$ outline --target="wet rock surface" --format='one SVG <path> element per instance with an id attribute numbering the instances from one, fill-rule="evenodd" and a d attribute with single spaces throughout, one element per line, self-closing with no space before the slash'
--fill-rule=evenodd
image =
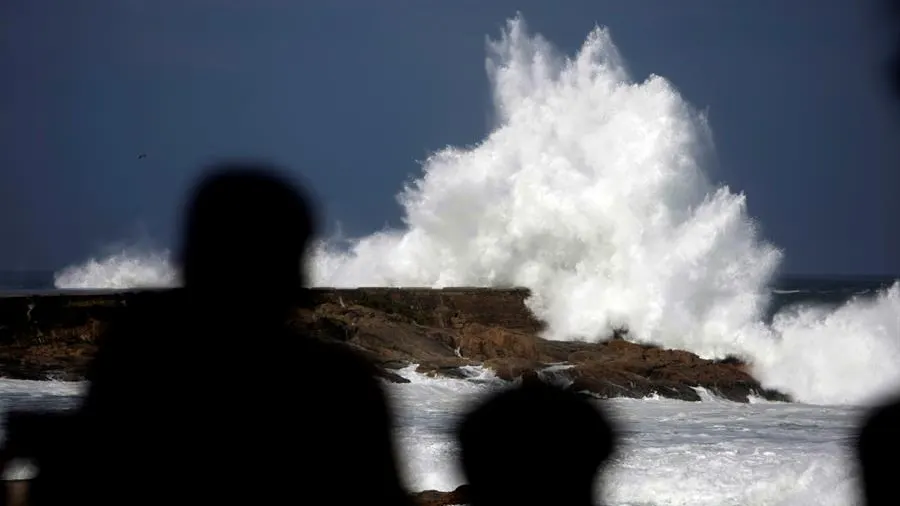
<path id="1" fill-rule="evenodd" d="M 468 485 L 461 485 L 456 489 L 448 492 L 431 490 L 423 491 L 412 495 L 413 503 L 417 506 L 449 506 L 464 505 L 468 504 Z"/>
<path id="2" fill-rule="evenodd" d="M 632 343 L 618 335 L 603 343 L 545 341 L 537 336 L 541 327 L 523 304 L 529 293 L 521 289 L 411 289 L 366 288 L 358 289 L 314 289 L 314 306 L 296 311 L 288 325 L 314 338 L 339 342 L 358 351 L 380 366 L 380 373 L 387 382 L 408 383 L 396 370 L 413 365 L 422 374 L 462 379 L 471 376 L 471 366 L 485 366 L 503 380 L 542 378 L 563 383 L 574 389 L 602 397 L 642 398 L 651 395 L 691 401 L 701 400 L 694 387 L 702 387 L 721 397 L 745 403 L 751 394 L 774 400 L 790 400 L 781 393 L 765 390 L 748 372 L 749 367 L 738 359 L 708 361 L 688 352 Z M 96 294 L 19 296 L 0 298 L 0 375 L 7 378 L 73 380 L 83 379 L 87 365 L 96 350 L 95 341 L 109 321 L 132 304 L 144 304 L 165 312 L 172 290 Z"/>

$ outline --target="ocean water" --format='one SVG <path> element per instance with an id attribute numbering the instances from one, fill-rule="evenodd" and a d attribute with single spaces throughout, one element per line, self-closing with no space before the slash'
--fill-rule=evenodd
<path id="1" fill-rule="evenodd" d="M 614 459 L 599 482 L 598 499 L 612 506 L 725 505 L 823 505 L 846 506 L 859 504 L 858 474 L 849 444 L 866 407 L 843 404 L 778 403 L 755 399 L 748 405 L 720 399 L 701 391 L 702 402 L 693 403 L 659 398 L 598 400 L 621 424 L 624 450 Z M 452 431 L 470 405 L 486 394 L 510 386 L 480 368 L 472 368 L 470 380 L 431 378 L 415 373 L 412 367 L 399 372 L 412 382 L 408 384 L 385 384 L 395 411 L 396 442 L 406 483 L 411 490 L 451 490 L 465 481 L 457 463 L 458 451 Z M 893 278 L 796 278 L 782 278 L 772 285 L 773 314 L 795 305 L 814 307 L 841 307 L 856 297 L 876 299 L 878 292 L 893 283 Z M 84 383 L 40 382 L 0 379 L 0 416 L 11 408 L 71 409 L 77 407 Z M 16 287 L 23 292 L 58 291 L 45 283 Z M 25 464 L 11 471 L 11 475 L 23 477 L 35 472 Z"/>
<path id="2" fill-rule="evenodd" d="M 745 405 L 722 400 L 702 392 L 703 402 L 693 403 L 663 399 L 616 399 L 599 401 L 622 425 L 623 450 L 613 461 L 598 484 L 598 498 L 611 505 L 836 505 L 846 506 L 858 504 L 857 471 L 848 442 L 857 426 L 860 408 L 757 401 Z M 403 456 L 407 481 L 414 489 L 450 490 L 465 481 L 457 464 L 458 451 L 451 430 L 472 400 L 503 386 L 482 372 L 473 381 L 427 378 L 408 371 L 404 373 L 413 383 L 390 387 L 398 417 L 397 440 Z M 497 465 L 517 465 L 499 458 Z M 559 444 L 567 444 L 561 436 Z"/>
<path id="3" fill-rule="evenodd" d="M 833 292 L 816 304 L 777 306 L 772 299 L 784 252 L 764 238 L 746 206 L 752 196 L 734 192 L 714 179 L 716 158 L 711 125 L 699 108 L 687 102 L 663 75 L 635 79 L 605 26 L 590 32 L 574 55 L 561 54 L 550 41 L 529 31 L 522 16 L 515 16 L 487 43 L 485 65 L 493 97 L 493 127 L 479 144 L 447 148 L 428 156 L 417 179 L 398 183 L 403 226 L 360 237 L 323 237 L 313 248 L 310 277 L 318 286 L 525 286 L 532 291 L 527 305 L 547 326 L 544 338 L 604 340 L 617 328 L 628 328 L 629 339 L 693 352 L 705 358 L 744 357 L 753 364 L 753 373 L 765 386 L 782 390 L 804 403 L 840 405 L 872 404 L 900 386 L 900 285 L 893 284 L 851 300 Z M 177 285 L 179 273 L 168 252 L 133 249 L 79 261 L 55 273 L 53 283 L 59 289 L 95 289 Z M 804 294 L 787 287 L 775 296 L 786 302 L 799 302 Z"/>
<path id="4" fill-rule="evenodd" d="M 846 506 L 861 504 L 858 497 L 858 474 L 849 444 L 864 411 L 862 406 L 771 402 L 755 399 L 749 404 L 732 403 L 701 391 L 702 402 L 694 403 L 657 398 L 639 400 L 617 399 L 599 401 L 621 424 L 624 450 L 614 459 L 599 482 L 598 498 L 609 505 L 656 506 L 681 505 L 823 505 Z M 457 465 L 458 451 L 452 431 L 470 405 L 486 394 L 510 386 L 480 368 L 472 368 L 469 380 L 424 377 L 409 368 L 400 372 L 411 384 L 385 384 L 395 411 L 396 442 L 406 483 L 411 490 L 451 490 L 466 481 Z M 840 305 L 855 297 L 872 297 L 894 281 L 890 278 L 784 278 L 773 286 L 773 301 L 783 308 L 792 305 Z M 0 380 L 0 415 L 11 408 L 71 409 L 77 407 L 84 383 Z M 46 284 L 17 287 L 26 292 L 54 290 Z M 12 471 L 12 475 L 27 476 L 35 471 L 26 465 Z"/>
<path id="5" fill-rule="evenodd" d="M 597 400 L 621 422 L 624 451 L 614 459 L 599 483 L 598 498 L 610 505 L 658 506 L 679 505 L 824 505 L 847 506 L 859 504 L 857 472 L 849 444 L 865 408 L 859 406 L 755 401 L 745 405 L 716 398 L 701 391 L 702 402 L 694 403 L 657 398 Z M 465 410 L 482 396 L 509 386 L 479 368 L 473 368 L 469 380 L 424 377 L 408 369 L 399 372 L 412 381 L 408 384 L 386 384 L 395 412 L 396 442 L 401 458 L 405 481 L 411 490 L 451 490 L 465 481 L 457 463 L 458 451 L 452 432 Z M 774 314 L 794 305 L 839 307 L 856 297 L 873 297 L 893 282 L 893 278 L 790 278 L 779 279 L 772 287 Z M 0 415 L 12 408 L 71 409 L 77 407 L 84 383 L 0 380 Z M 0 274 L 0 289 L 28 292 L 53 292 L 52 273 L 44 273 L 41 283 L 14 286 Z M 27 476 L 35 470 L 25 465 L 11 471 L 12 475 Z"/>
<path id="6" fill-rule="evenodd" d="M 599 401 L 622 426 L 623 448 L 598 482 L 598 498 L 610 505 L 666 506 L 671 505 L 825 505 L 846 506 L 858 504 L 857 473 L 848 444 L 861 414 L 860 408 L 757 401 L 743 405 L 705 395 L 702 402 L 694 403 L 654 398 L 641 400 L 621 399 Z M 476 368 L 470 380 L 435 379 L 416 374 L 411 368 L 400 372 L 412 383 L 387 386 L 395 413 L 395 437 L 405 481 L 411 490 L 451 490 L 465 481 L 457 464 L 458 449 L 453 436 L 453 429 L 473 401 L 509 385 Z M 21 408 L 71 409 L 76 406 L 84 384 L 72 383 L 0 380 L 0 409 Z M 11 472 L 22 478 L 35 471 L 25 465 Z M 517 465 L 499 458 L 497 465 Z"/>
<path id="7" fill-rule="evenodd" d="M 698 404 L 656 399 L 603 401 L 625 424 L 626 447 L 606 476 L 602 498 L 616 505 L 855 505 L 856 473 L 846 445 L 862 410 L 900 388 L 900 286 L 894 278 L 792 278 L 779 275 L 783 251 L 762 237 L 746 203 L 755 196 L 736 193 L 715 179 L 714 125 L 663 76 L 635 79 L 605 26 L 591 31 L 576 54 L 562 55 L 551 42 L 529 31 L 522 16 L 515 16 L 487 43 L 485 64 L 493 96 L 493 128 L 479 144 L 440 150 L 424 161 L 419 177 L 398 188 L 404 226 L 361 237 L 324 237 L 312 251 L 311 278 L 317 286 L 525 286 L 533 292 L 527 306 L 547 324 L 546 339 L 604 340 L 613 328 L 628 327 L 629 339 L 693 352 L 707 359 L 735 355 L 747 358 L 762 385 L 789 393 L 798 403 L 732 403 L 708 397 Z M 427 379 L 406 371 L 413 383 L 388 387 L 398 409 L 398 436 L 411 488 L 449 489 L 460 482 L 451 430 L 464 404 L 501 385 L 486 375 L 470 380 Z M 179 273 L 168 252 L 133 249 L 79 261 L 49 277 L 21 278 L 6 291 L 29 289 L 115 289 L 177 285 Z M 74 385 L 1 382 L 0 402 L 73 403 Z"/>

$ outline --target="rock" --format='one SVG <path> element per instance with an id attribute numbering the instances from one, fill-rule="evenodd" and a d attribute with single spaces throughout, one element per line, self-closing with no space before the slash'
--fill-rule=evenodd
<path id="1" fill-rule="evenodd" d="M 494 358 L 483 361 L 483 366 L 493 371 L 498 378 L 509 381 L 521 377 L 526 374 L 533 373 L 542 368 L 543 364 L 530 359 L 520 358 Z"/>
<path id="2" fill-rule="evenodd" d="M 482 361 L 495 358 L 520 358 L 538 360 L 541 356 L 538 347 L 539 338 L 534 335 L 494 326 L 487 326 L 480 324 L 471 324 L 460 329 L 456 342 L 459 352 L 463 356 Z"/>
<path id="3" fill-rule="evenodd" d="M 431 490 L 424 491 L 412 494 L 413 503 L 419 506 L 449 506 L 464 505 L 468 504 L 468 495 L 469 497 L 468 485 L 461 485 L 453 491 L 447 492 Z"/>
<path id="4" fill-rule="evenodd" d="M 334 304 L 326 304 L 316 308 L 312 321 L 305 326 L 294 324 L 298 330 L 329 328 L 337 335 L 332 339 L 346 343 L 358 349 L 373 353 L 377 362 L 398 362 L 417 363 L 423 361 L 435 361 L 458 358 L 454 348 L 454 336 L 452 332 L 437 328 L 422 326 L 399 315 L 386 313 L 369 308 L 355 305 L 342 307 Z"/>
<path id="5" fill-rule="evenodd" d="M 763 398 L 767 400 L 781 402 L 793 402 L 789 395 L 786 394 L 773 389 L 760 389 L 758 390 L 754 390 L 754 394 L 759 397 Z"/>
<path id="6" fill-rule="evenodd" d="M 464 379 L 469 376 L 459 368 L 470 365 L 477 365 L 477 362 L 462 358 L 456 357 L 449 357 L 441 359 L 435 359 L 421 363 L 416 367 L 416 372 L 424 374 L 431 377 L 440 376 L 458 379 Z"/>
<path id="7" fill-rule="evenodd" d="M 576 351 L 567 355 L 567 362 L 574 364 L 591 363 L 597 363 L 611 360 L 614 355 L 605 351 L 605 347 L 601 347 L 598 349 L 589 349 Z"/>
<path id="8" fill-rule="evenodd" d="M 766 391 L 748 374 L 743 366 L 732 362 L 712 361 L 702 359 L 691 353 L 680 350 L 669 350 L 641 345 L 622 340 L 612 340 L 597 348 L 581 350 L 569 355 L 569 361 L 575 365 L 570 374 L 574 383 L 573 388 L 583 389 L 602 396 L 642 397 L 652 394 L 689 401 L 699 401 L 700 397 L 695 388 L 702 387 L 714 394 L 738 402 L 748 402 L 748 396 L 757 395 L 774 400 L 786 399 L 782 394 Z"/>
<path id="9" fill-rule="evenodd" d="M 410 380 L 399 375 L 389 370 L 382 367 L 377 369 L 377 373 L 379 377 L 389 382 L 397 384 L 403 384 L 410 383 Z"/>
<path id="10" fill-rule="evenodd" d="M 579 342 L 570 342 L 538 340 L 539 352 L 542 360 L 553 363 L 563 363 L 568 362 L 571 355 L 582 351 L 592 352 L 603 349 L 603 344 Z"/>
<path id="11" fill-rule="evenodd" d="M 616 362 L 581 364 L 570 370 L 569 374 L 573 382 L 570 387 L 572 390 L 589 392 L 603 398 L 625 397 L 634 398 L 642 398 L 654 395 L 688 401 L 701 401 L 699 394 L 688 385 L 669 381 L 656 381 L 629 370 L 632 363 L 625 361 Z"/>
<path id="12" fill-rule="evenodd" d="M 467 379 L 465 366 L 482 365 L 504 380 L 540 381 L 560 382 L 598 397 L 642 397 L 654 395 L 690 401 L 699 401 L 698 386 L 733 401 L 746 402 L 751 394 L 785 402 L 789 398 L 778 392 L 763 389 L 750 373 L 752 367 L 736 356 L 716 361 L 704 360 L 689 352 L 639 344 L 627 340 L 627 331 L 619 330 L 602 343 L 548 341 L 538 337 L 540 326 L 524 304 L 529 292 L 519 289 L 407 289 L 365 288 L 348 290 L 313 289 L 313 307 L 297 309 L 286 324 L 310 338 L 336 342 L 355 350 L 379 366 L 379 375 L 387 382 L 408 383 L 396 370 L 412 366 L 425 375 Z M 139 304 L 161 313 L 169 310 L 178 290 L 150 290 L 124 293 L 0 297 L 0 375 L 10 378 L 80 380 L 96 350 L 94 342 L 114 315 L 126 307 Z"/>

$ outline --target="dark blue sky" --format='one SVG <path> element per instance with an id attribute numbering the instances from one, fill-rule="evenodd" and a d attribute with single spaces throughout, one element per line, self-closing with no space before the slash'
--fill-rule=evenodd
<path id="1" fill-rule="evenodd" d="M 400 220 L 395 194 L 430 150 L 481 140 L 488 124 L 489 90 L 484 68 L 485 36 L 496 37 L 506 19 L 520 10 L 531 27 L 569 54 L 575 51 L 595 24 L 607 25 L 634 75 L 663 74 L 695 105 L 709 111 L 720 163 L 715 177 L 748 194 L 750 212 L 758 219 L 765 236 L 786 250 L 786 271 L 793 273 L 900 273 L 900 250 L 894 237 L 900 144 L 900 109 L 889 94 L 882 68 L 887 47 L 877 8 L 857 1 L 805 0 L 658 2 L 504 0 L 436 2 L 415 1 L 161 0 L 3 0 L 0 13 L 0 269 L 56 268 L 83 260 L 114 242 L 148 238 L 164 247 L 176 240 L 179 204 L 202 163 L 216 156 L 262 156 L 298 169 L 315 186 L 329 221 L 341 221 L 346 234 L 364 234 Z"/>

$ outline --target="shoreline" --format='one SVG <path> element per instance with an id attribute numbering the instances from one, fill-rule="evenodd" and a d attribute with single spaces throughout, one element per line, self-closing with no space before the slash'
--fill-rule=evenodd
<path id="1" fill-rule="evenodd" d="M 763 388 L 749 373 L 741 359 L 705 360 L 690 352 L 632 343 L 617 335 L 601 343 L 550 341 L 537 337 L 543 326 L 530 312 L 524 303 L 531 292 L 522 288 L 387 288 L 375 287 L 350 289 L 310 288 L 312 306 L 296 309 L 287 324 L 296 331 L 318 339 L 337 342 L 364 355 L 378 366 L 382 378 L 397 383 L 409 382 L 393 371 L 416 364 L 416 371 L 431 376 L 465 379 L 465 367 L 481 365 L 503 380 L 544 378 L 564 382 L 573 389 L 602 398 L 618 397 L 641 398 L 652 395 L 689 401 L 701 401 L 694 387 L 702 387 L 721 398 L 748 403 L 750 395 L 769 400 L 791 401 L 786 395 Z M 14 379 L 81 381 L 96 348 L 95 341 L 113 317 L 136 302 L 155 311 L 166 311 L 179 289 L 152 289 L 57 292 L 50 294 L 7 295 L 0 297 L 0 377 Z"/>

